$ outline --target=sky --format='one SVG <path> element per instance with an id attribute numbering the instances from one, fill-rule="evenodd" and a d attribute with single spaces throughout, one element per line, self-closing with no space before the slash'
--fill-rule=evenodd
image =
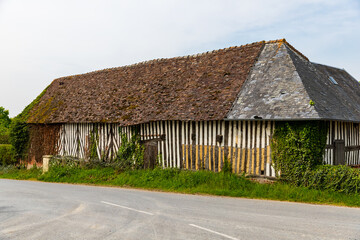
<path id="1" fill-rule="evenodd" d="M 181 56 L 266 40 L 272 40 L 284 38 L 313 62 L 320 63 L 346 69 L 355 79 L 360 80 L 360 0 L 255 0 L 249 1 L 233 0 L 76 0 L 0 0 L 0 105 L 9 110 L 11 118 L 17 115 L 55 79 L 64 76 L 79 74 L 101 69 L 121 66 L 152 59 Z"/>

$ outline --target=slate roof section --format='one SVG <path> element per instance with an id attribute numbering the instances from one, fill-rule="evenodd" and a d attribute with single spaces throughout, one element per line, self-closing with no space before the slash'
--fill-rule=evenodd
<path id="1" fill-rule="evenodd" d="M 316 70 L 316 77 L 314 76 L 310 82 L 311 78 L 306 76 L 306 72 L 298 66 L 297 67 L 299 74 L 303 76 L 303 79 L 307 79 L 308 83 L 305 84 L 308 93 L 315 103 L 315 108 L 318 112 L 321 118 L 324 119 L 340 120 L 347 121 L 360 122 L 360 84 L 348 73 L 344 69 L 340 69 L 324 65 L 312 63 Z M 334 84 L 329 80 L 329 76 L 332 76 L 338 84 Z"/>
<path id="2" fill-rule="evenodd" d="M 223 120 L 229 111 L 250 71 L 266 42 L 260 42 L 251 44 L 219 50 L 198 55 L 183 57 L 156 60 L 123 67 L 102 70 L 84 74 L 60 78 L 53 81 L 41 98 L 38 104 L 34 106 L 29 115 L 28 123 L 79 123 L 98 122 L 119 123 L 123 125 L 130 125 L 159 120 Z"/>
<path id="3" fill-rule="evenodd" d="M 288 52 L 291 52 L 308 63 L 308 61 L 303 56 L 294 51 L 288 46 L 286 42 L 277 42 L 275 43 L 267 43 L 252 70 L 248 79 L 244 84 L 231 110 L 227 115 L 227 119 L 239 119 L 237 120 L 258 119 L 287 120 L 296 119 L 318 119 L 319 115 L 313 106 L 309 104 L 311 99 L 308 94 Z"/>
<path id="4" fill-rule="evenodd" d="M 344 70 L 314 63 L 311 62 L 288 45 L 285 41 L 283 44 L 275 43 L 267 43 L 252 70 L 248 79 L 243 85 L 238 97 L 231 110 L 227 115 L 227 119 L 251 119 L 292 120 L 334 120 L 360 122 L 360 84 L 350 75 Z M 338 84 L 334 84 L 329 79 L 330 75 L 334 78 Z M 310 100 L 314 103 L 313 107 L 310 103 Z"/>

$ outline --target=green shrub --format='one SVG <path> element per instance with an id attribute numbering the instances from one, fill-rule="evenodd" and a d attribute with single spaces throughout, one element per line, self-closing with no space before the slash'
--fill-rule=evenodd
<path id="1" fill-rule="evenodd" d="M 29 132 L 28 127 L 25 121 L 24 121 L 19 118 L 14 118 L 11 124 L 10 131 L 10 141 L 14 148 L 15 156 L 16 159 L 25 159 L 28 147 L 29 139 Z"/>
<path id="2" fill-rule="evenodd" d="M 125 170 L 132 169 L 140 169 L 144 167 L 144 146 L 140 144 L 140 136 L 137 134 L 133 135 L 129 140 L 126 135 L 127 134 L 121 134 L 121 144 L 114 162 L 118 164 L 119 167 Z"/>
<path id="3" fill-rule="evenodd" d="M 223 168 L 222 166 L 221 172 L 226 173 L 232 173 L 232 171 L 233 171 L 231 162 L 226 158 L 224 160 Z"/>
<path id="4" fill-rule="evenodd" d="M 326 143 L 327 131 L 326 123 L 322 121 L 300 121 L 296 122 L 278 122 L 275 129 L 271 143 L 272 153 L 272 159 L 274 163 L 275 170 L 280 173 L 280 179 L 300 186 L 304 173 L 323 163 L 323 155 Z"/>
<path id="5" fill-rule="evenodd" d="M 0 165 L 7 166 L 5 165 L 10 165 L 16 163 L 16 161 L 14 155 L 14 151 L 12 145 L 8 144 L 0 144 Z"/>
<path id="6" fill-rule="evenodd" d="M 360 193 L 360 169 L 354 169 L 350 167 L 341 165 L 337 166 L 323 165 L 305 173 L 301 183 L 302 186 L 308 187 L 321 190 L 326 190 L 342 192 L 349 193 Z"/>

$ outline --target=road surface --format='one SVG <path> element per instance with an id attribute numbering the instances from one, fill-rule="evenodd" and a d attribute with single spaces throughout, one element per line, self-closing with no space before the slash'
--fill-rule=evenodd
<path id="1" fill-rule="evenodd" d="M 360 239 L 360 209 L 273 201 L 178 194 L 116 188 L 24 181 L 8 180 L 0 179 L 0 239 L 65 239 L 204 239 L 301 239 Z"/>

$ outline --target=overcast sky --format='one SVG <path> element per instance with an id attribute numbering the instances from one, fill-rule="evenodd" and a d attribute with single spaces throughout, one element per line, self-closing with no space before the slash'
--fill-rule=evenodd
<path id="1" fill-rule="evenodd" d="M 63 76 L 84 73 L 105 68 L 120 66 L 153 59 L 186 55 L 259 41 L 284 38 L 312 61 L 345 69 L 358 80 L 360 80 L 360 0 L 302 0 L 298 1 L 282 0 L 254 0 L 250 1 L 232 0 L 181 0 L 177 1 L 167 0 L 126 0 L 0 0 L 0 105 L 9 110 L 12 117 L 18 114 L 54 79 Z"/>

